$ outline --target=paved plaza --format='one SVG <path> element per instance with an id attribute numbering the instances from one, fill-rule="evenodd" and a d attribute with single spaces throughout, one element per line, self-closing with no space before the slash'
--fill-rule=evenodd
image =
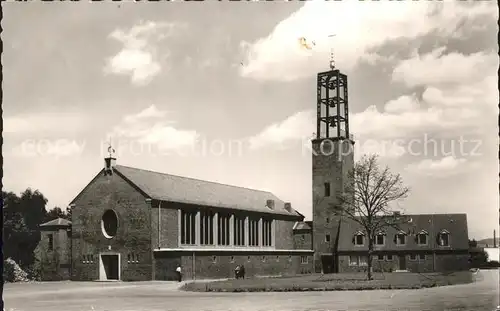
<path id="1" fill-rule="evenodd" d="M 477 283 L 418 290 L 406 290 L 330 292 L 257 293 L 195 293 L 178 291 L 178 283 L 171 282 L 111 283 L 87 282 L 63 282 L 20 284 L 6 284 L 4 291 L 5 310 L 28 311 L 54 311 L 58 310 L 71 311 L 159 311 L 174 310 L 178 311 L 207 310 L 213 311 L 220 310 L 282 311 L 345 310 L 363 310 L 368 311 L 389 310 L 442 311 L 446 310 L 491 311 L 499 302 L 498 294 L 499 270 L 480 271 L 476 277 Z"/>

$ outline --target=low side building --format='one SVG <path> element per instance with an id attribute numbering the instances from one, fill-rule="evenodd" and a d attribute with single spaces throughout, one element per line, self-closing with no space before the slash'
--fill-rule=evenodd
<path id="1" fill-rule="evenodd" d="M 35 251 L 37 258 L 40 262 L 41 270 L 41 279 L 45 281 L 52 281 L 69 280 L 71 273 L 71 222 L 65 219 L 58 218 L 40 225 L 41 236 L 41 240 Z"/>
<path id="2" fill-rule="evenodd" d="M 373 260 L 373 270 L 386 272 L 397 271 L 424 272 L 437 272 L 465 270 L 469 269 L 469 251 L 466 214 L 419 214 L 415 215 L 407 215 L 409 222 L 398 226 L 398 228 L 389 227 L 375 234 Z M 349 219 L 343 219 L 340 223 L 340 234 L 338 246 L 336 250 L 338 258 L 340 272 L 366 271 L 367 267 L 368 241 L 366 234 L 358 223 Z"/>

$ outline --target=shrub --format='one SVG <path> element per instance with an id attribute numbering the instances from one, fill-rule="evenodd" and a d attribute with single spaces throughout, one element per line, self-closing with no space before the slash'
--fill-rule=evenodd
<path id="1" fill-rule="evenodd" d="M 10 258 L 9 258 L 5 260 L 4 261 L 4 274 L 3 272 L 4 281 L 11 282 L 29 282 L 28 275 L 26 272 L 22 270 L 16 262 Z"/>

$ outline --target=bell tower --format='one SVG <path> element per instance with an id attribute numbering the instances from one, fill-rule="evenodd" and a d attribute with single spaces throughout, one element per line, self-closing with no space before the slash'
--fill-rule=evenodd
<path id="1" fill-rule="evenodd" d="M 341 217 L 336 216 L 334 209 L 338 207 L 337 193 L 342 192 L 350 170 L 353 168 L 354 162 L 353 152 L 354 142 L 353 138 L 349 131 L 348 86 L 347 75 L 336 69 L 332 59 L 330 63 L 330 70 L 317 74 L 317 126 L 315 136 L 312 140 L 313 156 L 312 160 L 313 212 L 313 240 L 315 272 L 333 273 L 338 272 L 338 258 L 336 251 L 338 244 L 341 221 Z"/>

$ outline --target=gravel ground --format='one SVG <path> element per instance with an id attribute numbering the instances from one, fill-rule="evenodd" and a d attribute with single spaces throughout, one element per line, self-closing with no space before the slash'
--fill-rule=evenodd
<path id="1" fill-rule="evenodd" d="M 476 283 L 417 290 L 403 290 L 335 292 L 252 293 L 198 293 L 178 291 L 179 283 L 169 282 L 115 283 L 81 282 L 62 282 L 19 284 L 5 284 L 3 296 L 6 310 L 15 311 L 77 311 L 147 311 L 164 311 L 168 310 L 185 311 L 195 310 L 200 311 L 234 311 L 239 310 L 264 311 L 303 311 L 327 311 L 353 310 L 376 311 L 410 310 L 421 311 L 460 311 L 492 311 L 499 303 L 499 270 L 482 271 L 476 274 Z"/>

